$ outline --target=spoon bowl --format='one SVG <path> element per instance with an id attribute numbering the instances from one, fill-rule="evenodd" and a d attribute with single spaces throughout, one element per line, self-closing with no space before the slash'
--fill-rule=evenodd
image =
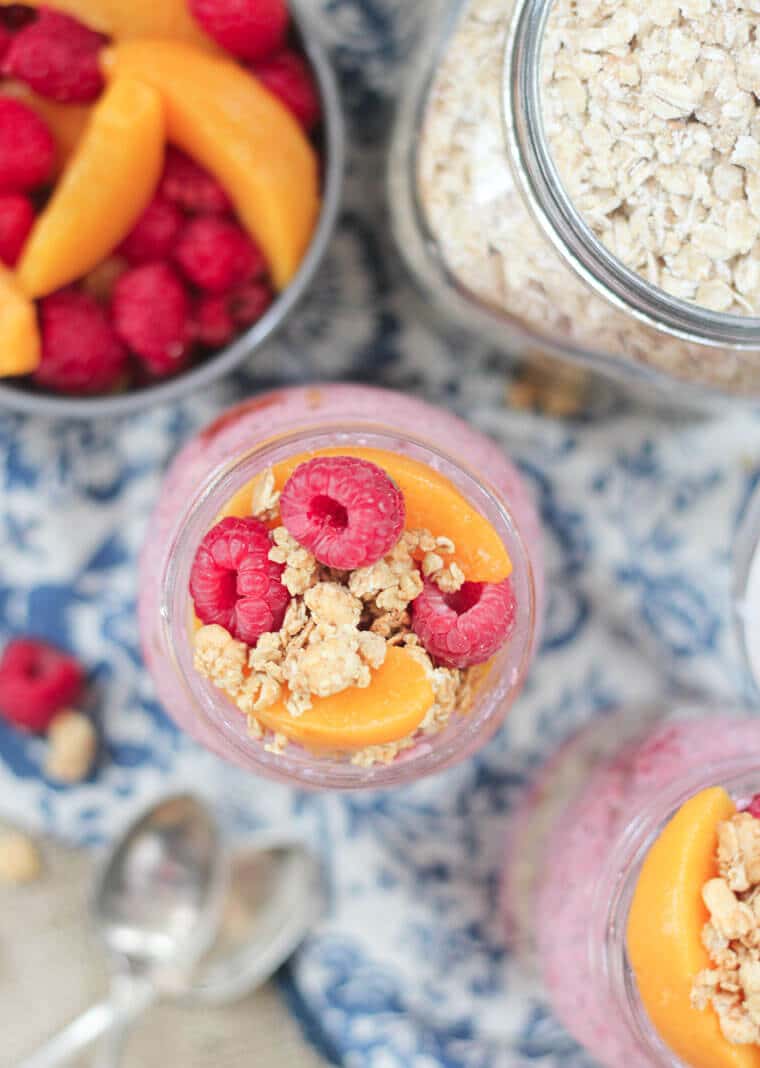
<path id="1" fill-rule="evenodd" d="M 226 884 L 225 850 L 215 822 L 203 803 L 187 793 L 161 799 L 130 825 L 111 850 L 96 880 L 91 907 L 93 922 L 109 954 L 112 971 L 111 997 L 86 1011 L 18 1067 L 23 1068 L 55 1068 L 68 1062 L 108 1031 L 113 1037 L 112 1052 L 116 1051 L 132 1019 L 158 998 L 185 989 L 189 972 L 213 940 L 217 930 Z"/>
<path id="2" fill-rule="evenodd" d="M 191 984 L 181 1000 L 185 1002 L 219 1006 L 240 999 L 268 980 L 293 954 L 320 916 L 324 905 L 321 867 L 317 858 L 302 842 L 275 835 L 262 835 L 249 841 L 230 858 L 228 888 L 218 932 L 212 947 L 201 959 L 193 973 Z"/>
<path id="3" fill-rule="evenodd" d="M 221 837 L 209 810 L 192 795 L 179 795 L 159 802 L 134 823 L 114 849 L 96 882 L 92 902 L 93 919 L 102 939 L 117 966 L 127 967 L 133 974 L 150 974 L 158 983 L 167 967 L 173 971 L 197 960 L 215 936 L 225 883 Z"/>

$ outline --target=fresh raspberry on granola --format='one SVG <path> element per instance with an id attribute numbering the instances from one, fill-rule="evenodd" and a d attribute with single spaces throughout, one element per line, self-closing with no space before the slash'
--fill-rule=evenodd
<path id="1" fill-rule="evenodd" d="M 752 798 L 747 806 L 743 811 L 745 811 L 757 819 L 760 819 L 760 794 L 756 794 Z"/>
<path id="2" fill-rule="evenodd" d="M 24 82 L 41 95 L 62 103 L 85 102 L 93 100 L 102 92 L 104 82 L 99 63 L 99 55 L 105 41 L 104 37 L 66 14 L 42 8 L 37 19 L 20 29 L 13 39 L 3 61 L 1 72 Z"/>
<path id="3" fill-rule="evenodd" d="M 190 591 L 196 614 L 203 624 L 219 624 L 236 638 L 254 647 L 262 634 L 280 629 L 291 596 L 281 581 L 284 566 L 269 559 L 272 542 L 268 528 L 262 521 L 253 517 L 227 517 L 214 526 L 201 542 L 193 562 L 190 579 Z"/>
<path id="4" fill-rule="evenodd" d="M 39 187 L 50 177 L 56 154 L 56 146 L 49 128 L 35 112 L 22 102 L 9 97 L 0 96 L 0 192 L 25 192 Z"/>
<path id="5" fill-rule="evenodd" d="M 77 700 L 84 686 L 85 674 L 75 658 L 45 642 L 29 638 L 19 638 L 9 642 L 0 658 L 0 715 L 9 722 L 23 730 L 42 733 L 49 725 L 57 713 Z"/>
<path id="6" fill-rule="evenodd" d="M 38 385 L 64 393 L 85 395 L 105 392 L 116 387 L 127 374 L 129 363 L 128 353 L 117 336 L 104 310 L 90 294 L 67 288 L 41 300 L 40 313 L 42 344 L 41 361 L 33 377 Z"/>
<path id="7" fill-rule="evenodd" d="M 312 552 L 320 563 L 341 570 L 357 569 L 377 562 L 397 543 L 405 522 L 405 503 L 401 491 L 382 469 L 369 461 L 353 457 L 316 457 L 298 466 L 285 484 L 280 501 L 280 514 L 283 523 L 293 538 Z"/>
<path id="8" fill-rule="evenodd" d="M 0 260 L 8 266 L 13 267 L 17 262 L 35 219 L 35 212 L 33 204 L 27 196 L 20 194 L 0 194 Z"/>
<path id="9" fill-rule="evenodd" d="M 426 651 L 441 666 L 460 669 L 488 661 L 510 637 L 514 629 L 516 618 L 516 601 L 511 581 L 507 579 L 499 583 L 483 583 L 465 582 L 456 593 L 444 593 L 434 582 L 426 581 L 423 591 L 412 604 L 412 627 Z"/>
<path id="10" fill-rule="evenodd" d="M 289 15 L 286 0 L 189 0 L 191 12 L 206 32 L 218 42 L 225 50 L 241 58 L 251 60 L 259 59 L 275 51 L 283 45 L 288 31 Z"/>

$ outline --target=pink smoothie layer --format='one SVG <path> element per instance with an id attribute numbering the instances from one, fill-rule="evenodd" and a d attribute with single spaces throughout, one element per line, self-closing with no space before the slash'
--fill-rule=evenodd
<path id="1" fill-rule="evenodd" d="M 143 653 L 163 706 L 181 726 L 203 743 L 220 752 L 219 746 L 200 722 L 172 667 L 163 654 L 159 637 L 159 605 L 161 578 L 167 547 L 183 512 L 213 470 L 278 434 L 363 421 L 382 426 L 383 432 L 420 437 L 466 465 L 502 494 L 529 550 L 535 578 L 537 619 L 541 618 L 544 579 L 541 558 L 539 521 L 522 479 L 497 445 L 451 414 L 405 395 L 361 386 L 331 385 L 286 389 L 257 396 L 226 412 L 185 446 L 170 465 L 148 532 L 141 560 L 138 607 Z"/>
<path id="2" fill-rule="evenodd" d="M 563 809 L 563 818 L 554 827 L 549 837 L 538 895 L 536 916 L 538 953 L 544 981 L 555 1010 L 565 1027 L 608 1068 L 652 1068 L 652 1062 L 634 1046 L 616 1007 L 603 989 L 595 988 L 589 964 L 589 929 L 594 903 L 596 881 L 617 841 L 631 820 L 659 792 L 680 777 L 719 761 L 740 757 L 757 748 L 760 725 L 754 721 L 716 717 L 704 719 L 672 720 L 656 728 L 647 738 L 626 748 L 621 755 L 592 775 L 577 802 Z M 560 760 L 572 759 L 573 744 L 560 755 Z"/>

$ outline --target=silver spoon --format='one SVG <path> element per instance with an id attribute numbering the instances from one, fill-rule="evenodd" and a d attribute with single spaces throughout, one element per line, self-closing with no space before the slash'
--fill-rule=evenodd
<path id="1" fill-rule="evenodd" d="M 184 991 L 173 991 L 181 1003 L 219 1006 L 241 999 L 269 979 L 295 951 L 320 915 L 323 905 L 321 867 L 314 854 L 298 840 L 267 832 L 251 839 L 230 858 L 228 887 L 215 941 L 191 974 L 187 974 L 188 984 Z M 116 1068 L 119 1064 L 136 1014 L 124 1019 L 109 1035 L 103 1046 L 96 1068 Z"/>
<path id="2" fill-rule="evenodd" d="M 113 971 L 112 997 L 86 1011 L 17 1068 L 56 1068 L 71 1059 L 108 1030 L 133 1017 L 158 997 L 186 987 L 185 977 L 212 942 L 217 931 L 226 882 L 225 855 L 219 831 L 207 808 L 196 798 L 184 794 L 161 800 L 130 826 L 112 850 L 96 881 L 92 904 L 93 920 L 108 951 Z"/>

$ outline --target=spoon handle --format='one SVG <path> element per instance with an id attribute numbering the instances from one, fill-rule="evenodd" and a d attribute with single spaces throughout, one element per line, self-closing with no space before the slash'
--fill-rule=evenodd
<path id="1" fill-rule="evenodd" d="M 67 1063 L 96 1040 L 115 1023 L 117 1010 L 112 1000 L 106 1000 L 93 1006 L 70 1023 L 56 1035 L 20 1064 L 17 1068 L 56 1068 Z"/>
<path id="2" fill-rule="evenodd" d="M 137 1015 L 150 1004 L 157 994 L 145 987 L 134 1000 L 109 999 L 92 1006 L 20 1064 L 16 1068 L 57 1068 L 66 1064 L 112 1028 L 121 1031 L 129 1026 Z"/>
<path id="3" fill-rule="evenodd" d="M 104 1034 L 96 1052 L 93 1068 L 119 1068 L 132 1030 L 136 1022 L 147 1009 L 156 1001 L 157 993 L 152 985 L 134 980 L 130 980 L 125 984 L 115 983 L 113 994 L 113 1002 L 117 1007 L 116 1015 L 112 1024 Z"/>

